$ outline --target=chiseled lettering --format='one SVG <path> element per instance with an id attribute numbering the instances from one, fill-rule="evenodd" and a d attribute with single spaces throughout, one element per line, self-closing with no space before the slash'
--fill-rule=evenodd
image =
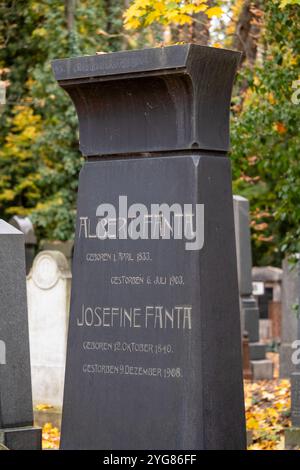
<path id="1" fill-rule="evenodd" d="M 111 328 L 115 327 L 126 328 L 139 328 L 162 329 L 192 330 L 192 306 L 188 305 L 176 305 L 172 307 L 160 305 L 155 306 L 151 305 L 140 307 L 119 307 L 115 306 L 111 307 L 105 306 L 85 306 L 83 303 L 80 313 L 76 319 L 78 327 L 98 327 Z"/>

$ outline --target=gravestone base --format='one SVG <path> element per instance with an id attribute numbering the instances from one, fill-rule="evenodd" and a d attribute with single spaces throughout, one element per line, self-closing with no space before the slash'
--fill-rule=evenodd
<path id="1" fill-rule="evenodd" d="M 249 346 L 250 356 L 250 360 L 254 361 L 261 360 L 265 359 L 266 355 L 266 345 L 262 343 L 257 342 L 255 343 L 250 343 Z"/>
<path id="2" fill-rule="evenodd" d="M 268 380 L 273 379 L 273 361 L 266 359 L 266 346 L 262 343 L 259 342 L 259 310 L 255 298 L 251 295 L 246 297 L 242 297 L 241 301 L 243 318 L 244 318 L 244 327 L 249 336 L 249 347 L 250 361 L 252 372 L 252 380 Z"/>
<path id="3" fill-rule="evenodd" d="M 42 432 L 41 428 L 32 426 L 25 426 L 27 427 L 8 428 L 4 429 L 0 429 L 0 442 L 10 450 L 41 450 L 42 446 Z"/>
<path id="4" fill-rule="evenodd" d="M 284 431 L 285 441 L 285 449 L 287 450 L 291 450 L 295 448 L 300 448 L 300 428 L 296 427 L 292 427 L 290 428 L 289 428 Z"/>
<path id="5" fill-rule="evenodd" d="M 273 379 L 274 371 L 274 366 L 272 361 L 267 359 L 263 359 L 265 360 L 251 361 L 252 375 L 252 379 L 253 381 L 262 380 L 271 380 Z"/>

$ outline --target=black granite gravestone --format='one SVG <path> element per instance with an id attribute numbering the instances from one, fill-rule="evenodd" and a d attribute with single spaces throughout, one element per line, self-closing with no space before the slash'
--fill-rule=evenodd
<path id="1" fill-rule="evenodd" d="M 61 449 L 245 449 L 245 431 L 242 377 L 241 344 L 232 199 L 230 162 L 226 156 L 229 142 L 229 108 L 232 85 L 239 58 L 239 53 L 193 45 L 185 45 L 53 61 L 53 69 L 58 82 L 71 96 L 79 116 L 80 147 L 87 160 L 80 175 L 71 303 L 61 441 Z"/>
<path id="2" fill-rule="evenodd" d="M 41 449 L 41 429 L 33 426 L 33 414 L 30 363 L 26 289 L 24 234 L 4 221 L 0 219 L 0 354 L 0 443 L 13 450 L 34 450 Z"/>

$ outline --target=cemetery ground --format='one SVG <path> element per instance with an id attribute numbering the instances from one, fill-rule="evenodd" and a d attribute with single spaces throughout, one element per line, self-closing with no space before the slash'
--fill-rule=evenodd
<path id="1" fill-rule="evenodd" d="M 247 430 L 252 442 L 248 442 L 248 450 L 284 450 L 284 430 L 291 426 L 290 415 L 290 381 L 286 379 L 279 379 L 277 366 L 278 360 L 278 353 L 268 353 L 268 357 L 275 363 L 275 377 L 273 380 L 253 381 L 244 381 L 245 403 Z M 56 426 L 49 422 L 44 424 L 43 429 L 43 450 L 56 450 L 59 448 L 60 432 Z M 39 409 L 46 412 L 50 406 L 46 404 L 40 404 Z M 300 450 L 299 447 L 293 450 Z"/>
<path id="2" fill-rule="evenodd" d="M 284 450 L 284 430 L 291 426 L 290 413 L 291 404 L 290 397 L 290 381 L 287 379 L 278 379 L 278 353 L 268 353 L 268 357 L 273 360 L 275 367 L 274 379 L 254 382 L 248 381 L 244 381 L 246 424 L 248 434 L 251 436 L 251 442 L 248 443 L 248 450 Z"/>
<path id="3" fill-rule="evenodd" d="M 248 446 L 248 450 L 284 450 L 284 432 L 285 428 L 290 427 L 290 382 L 286 379 L 274 379 L 255 382 L 245 381 L 244 386 L 245 396 L 246 421 L 248 434 L 250 434 L 253 442 Z"/>

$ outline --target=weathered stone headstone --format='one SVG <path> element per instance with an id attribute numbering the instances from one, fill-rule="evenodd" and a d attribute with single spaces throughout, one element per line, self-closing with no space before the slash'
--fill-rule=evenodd
<path id="1" fill-rule="evenodd" d="M 57 407 L 62 407 L 64 380 L 65 368 L 67 335 L 71 281 L 71 274 L 66 256 L 57 251 L 42 251 L 36 257 L 27 280 L 28 310 L 32 381 L 33 401 L 34 405 L 44 403 Z"/>
<path id="2" fill-rule="evenodd" d="M 257 301 L 260 315 L 260 336 L 261 340 L 265 337 L 277 348 L 281 342 L 281 324 L 282 310 L 281 299 L 282 269 L 271 266 L 267 266 L 263 267 L 252 267 L 253 293 Z"/>
<path id="3" fill-rule="evenodd" d="M 285 447 L 288 449 L 300 446 L 300 316 L 300 270 L 299 253 L 293 257 L 288 257 L 283 261 L 282 292 L 282 320 L 280 354 L 280 377 L 285 378 L 290 378 L 291 384 L 291 417 L 292 427 L 285 429 Z"/>
<path id="4" fill-rule="evenodd" d="M 299 448 L 300 444 L 300 319 L 298 315 L 297 320 L 297 325 L 296 332 L 297 340 L 291 344 L 293 351 L 290 358 L 292 365 L 292 371 L 290 379 L 291 381 L 291 424 L 293 425 L 285 430 L 285 446 L 287 449 L 295 447 Z M 294 267 L 299 269 L 299 263 Z"/>
<path id="5" fill-rule="evenodd" d="M 241 348 L 231 183 L 230 161 L 226 157 L 229 141 L 229 108 L 232 85 L 239 58 L 239 53 L 193 45 L 185 45 L 53 61 L 55 77 L 73 100 L 79 117 L 80 147 L 87 159 L 80 176 L 64 398 L 61 449 L 244 449 L 245 437 Z"/>
<path id="6" fill-rule="evenodd" d="M 235 231 L 237 258 L 238 277 L 240 298 L 241 322 L 243 330 L 248 333 L 250 358 L 252 370 L 252 376 L 254 380 L 273 378 L 273 364 L 271 360 L 266 359 L 266 346 L 259 341 L 259 312 L 256 301 L 252 293 L 252 259 L 249 212 L 249 201 L 245 198 L 234 194 L 233 200 L 234 210 Z"/>
<path id="7" fill-rule="evenodd" d="M 41 449 L 41 429 L 33 427 L 32 393 L 31 386 L 27 308 L 25 266 L 24 235 L 19 231 L 0 219 L 0 296 L 1 300 L 0 307 L 0 442 L 10 449 Z"/>
<path id="8" fill-rule="evenodd" d="M 46 240 L 41 243 L 41 249 L 44 251 L 58 251 L 62 253 L 66 258 L 68 262 L 68 264 L 71 270 L 72 265 L 72 261 L 74 248 L 74 241 L 72 240 L 63 241 L 55 240 L 52 241 Z"/>
<path id="9" fill-rule="evenodd" d="M 263 282 L 266 288 L 271 287 L 273 292 L 272 297 L 275 302 L 281 300 L 281 293 L 282 273 L 282 269 L 277 267 L 271 266 L 257 266 L 252 268 L 252 281 Z"/>
<path id="10" fill-rule="evenodd" d="M 300 430 L 300 371 L 298 366 L 298 370 L 292 373 L 291 378 L 291 412 L 292 424 L 294 427 L 298 427 Z M 299 439 L 299 443 L 300 445 L 300 441 Z"/>
<path id="11" fill-rule="evenodd" d="M 297 336 L 297 314 L 299 314 L 300 294 L 300 268 L 299 255 L 297 255 L 298 261 L 286 258 L 283 262 L 282 293 L 282 317 L 281 334 L 280 357 L 280 377 L 285 378 L 290 377 L 295 368 L 291 358 L 294 351 L 292 347 L 293 342 L 298 339 Z"/>

